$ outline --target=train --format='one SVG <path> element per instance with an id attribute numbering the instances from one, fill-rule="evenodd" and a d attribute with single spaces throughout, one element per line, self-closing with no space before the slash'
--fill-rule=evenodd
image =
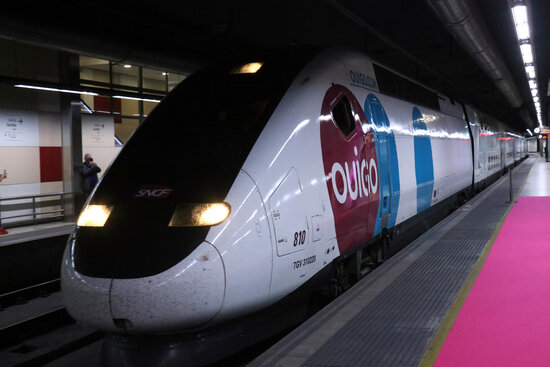
<path id="1" fill-rule="evenodd" d="M 62 299 L 70 315 L 79 322 L 107 332 L 101 353 L 104 365 L 205 365 L 299 322 L 307 312 L 308 303 L 315 291 L 338 295 L 395 252 L 431 218 L 441 218 L 527 156 L 526 140 L 483 111 L 422 85 L 358 51 L 337 47 L 291 47 L 216 63 L 186 78 L 149 114 L 107 170 L 84 206 L 64 253 L 61 272 Z"/>

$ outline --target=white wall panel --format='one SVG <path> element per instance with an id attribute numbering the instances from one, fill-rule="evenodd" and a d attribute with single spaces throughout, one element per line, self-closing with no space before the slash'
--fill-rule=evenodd
<path id="1" fill-rule="evenodd" d="M 0 183 L 0 185 L 27 184 L 40 182 L 40 164 L 39 147 L 4 147 L 0 146 L 0 169 L 2 172 L 5 168 L 8 173 L 8 178 Z"/>

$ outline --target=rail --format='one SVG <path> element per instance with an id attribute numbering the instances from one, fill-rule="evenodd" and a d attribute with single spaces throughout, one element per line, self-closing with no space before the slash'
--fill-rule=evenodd
<path id="1" fill-rule="evenodd" d="M 12 224 L 18 224 L 16 225 L 51 221 L 64 219 L 65 209 L 64 200 L 67 193 L 61 192 L 55 192 L 53 193 L 5 197 L 0 197 L 0 223 L 3 222 L 3 226 L 8 227 Z M 15 215 L 3 216 L 3 213 L 10 212 L 18 212 L 25 212 Z M 3 204 L 6 202 L 13 202 L 14 201 L 20 201 L 12 204 Z M 45 198 L 52 198 L 57 197 L 56 199 L 42 200 Z M 13 221 L 13 219 L 28 218 L 16 221 Z M 50 210 L 43 210 L 41 209 L 55 208 Z M 8 219 L 8 223 L 4 222 Z"/>

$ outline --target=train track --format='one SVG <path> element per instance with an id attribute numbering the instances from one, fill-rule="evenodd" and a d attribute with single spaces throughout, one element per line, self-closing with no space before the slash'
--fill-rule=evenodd
<path id="1" fill-rule="evenodd" d="M 68 315 L 61 302 L 61 295 L 59 291 L 59 279 L 57 279 L 1 295 L 0 297 L 0 366 L 41 366 L 58 361 L 57 366 L 70 365 L 80 366 L 79 362 L 63 363 L 63 358 L 98 341 L 103 337 L 103 333 L 77 324 Z M 99 355 L 97 352 L 97 364 L 88 364 L 88 366 L 99 366 Z"/>

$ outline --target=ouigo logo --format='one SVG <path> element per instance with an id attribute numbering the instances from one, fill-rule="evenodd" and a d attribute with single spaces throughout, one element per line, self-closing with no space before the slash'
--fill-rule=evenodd
<path id="1" fill-rule="evenodd" d="M 373 235 L 378 213 L 380 190 L 380 177 L 373 131 L 371 130 L 363 110 L 357 99 L 349 89 L 342 85 L 334 84 L 327 90 L 322 104 L 320 129 L 322 153 L 325 178 L 331 206 L 334 217 L 334 223 L 340 251 L 344 252 L 356 245 L 358 241 L 367 241 Z M 354 125 L 352 130 L 345 133 L 339 126 L 336 119 L 341 117 L 342 106 L 346 107 Z M 332 113 L 336 108 L 340 113 Z"/>

